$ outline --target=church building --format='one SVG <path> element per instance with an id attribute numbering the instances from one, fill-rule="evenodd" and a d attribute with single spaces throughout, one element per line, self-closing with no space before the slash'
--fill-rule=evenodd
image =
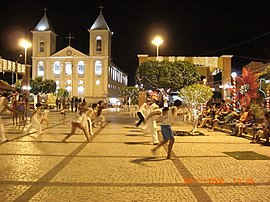
<path id="1" fill-rule="evenodd" d="M 54 31 L 49 21 L 45 10 L 45 13 L 32 32 L 33 36 L 32 43 L 32 78 L 41 77 L 44 79 L 53 79 L 57 85 L 57 89 L 62 88 L 68 90 L 70 98 L 71 97 L 85 98 L 87 102 L 95 102 L 106 98 L 119 97 L 118 93 L 122 87 L 127 86 L 128 80 L 128 75 L 126 74 L 112 63 L 111 62 L 111 39 L 112 33 L 105 20 L 101 10 L 99 15 L 89 30 L 89 53 L 83 53 L 70 45 L 71 36 L 67 37 L 69 40 L 69 45 L 61 50 L 57 51 L 56 48 L 56 43 L 57 35 Z"/>

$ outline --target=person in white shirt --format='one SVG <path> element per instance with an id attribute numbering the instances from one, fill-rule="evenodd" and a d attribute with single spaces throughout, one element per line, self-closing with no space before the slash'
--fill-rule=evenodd
<path id="1" fill-rule="evenodd" d="M 171 159 L 171 153 L 173 145 L 175 140 L 174 139 L 173 131 L 172 131 L 171 127 L 174 123 L 176 119 L 178 110 L 182 104 L 183 103 L 179 100 L 177 100 L 174 102 L 174 106 L 173 106 L 169 108 L 167 107 L 163 108 L 162 112 L 159 112 L 157 111 L 150 116 L 158 115 L 157 114 L 161 115 L 160 120 L 161 118 L 161 130 L 163 138 L 163 140 L 162 142 L 158 144 L 158 146 L 153 149 L 152 150 L 152 151 L 155 155 L 156 150 L 160 147 L 167 143 L 169 141 L 167 157 L 167 159 Z"/>
<path id="2" fill-rule="evenodd" d="M 154 103 L 150 106 L 150 113 L 148 117 L 147 116 L 146 120 L 147 132 L 148 130 L 152 137 L 152 141 L 153 145 L 158 145 L 159 142 L 158 137 L 157 128 L 156 119 L 160 116 L 161 110 L 160 111 L 159 106 Z"/>
<path id="3" fill-rule="evenodd" d="M 139 119 L 136 124 L 136 127 L 138 127 L 143 123 L 145 123 L 145 119 L 149 114 L 148 110 L 150 105 L 152 104 L 151 100 L 149 99 L 147 99 L 146 103 L 142 104 L 139 109 L 137 113 L 137 114 L 139 118 Z"/>
<path id="4" fill-rule="evenodd" d="M 50 112 L 49 107 L 48 107 L 43 111 L 42 118 L 42 119 L 40 123 L 42 124 L 44 120 L 47 124 L 47 129 L 49 126 L 48 115 Z"/>
<path id="5" fill-rule="evenodd" d="M 71 131 L 62 141 L 62 142 L 66 142 L 66 140 L 74 134 L 76 130 L 76 128 L 80 128 L 83 131 L 86 138 L 89 143 L 90 141 L 90 139 L 88 133 L 89 135 L 87 128 L 87 124 L 88 126 L 87 122 L 88 118 L 84 110 L 85 109 L 81 110 L 80 110 L 77 118 L 71 122 L 71 127 L 72 125 Z"/>
<path id="6" fill-rule="evenodd" d="M 38 119 L 38 114 L 39 116 L 41 112 L 40 111 L 41 104 L 37 103 L 36 105 L 36 109 L 34 110 L 30 119 L 30 124 L 27 130 L 25 132 L 25 136 L 27 133 L 28 135 L 30 131 L 33 127 L 37 129 L 39 134 L 42 134 L 43 133 L 41 128 L 41 124 Z"/>
<path id="7" fill-rule="evenodd" d="M 0 113 L 5 109 L 7 109 L 12 112 L 15 113 L 16 113 L 12 108 L 8 106 L 8 101 L 6 97 L 8 95 L 5 93 L 4 92 L 0 98 Z M 0 143 L 7 141 L 5 134 L 4 125 L 3 121 L 2 120 L 1 115 L 0 117 Z"/>

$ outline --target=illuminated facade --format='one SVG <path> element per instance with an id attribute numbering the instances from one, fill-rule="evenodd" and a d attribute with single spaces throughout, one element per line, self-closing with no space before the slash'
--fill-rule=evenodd
<path id="1" fill-rule="evenodd" d="M 69 45 L 61 50 L 56 51 L 56 35 L 51 26 L 45 13 L 43 17 L 32 32 L 33 34 L 32 78 L 39 77 L 46 79 L 51 79 L 55 80 L 58 88 L 62 88 L 68 90 L 71 97 L 79 97 L 84 98 L 89 102 L 95 102 L 102 99 L 107 96 L 110 97 L 118 97 L 119 90 L 124 86 L 127 86 L 127 75 L 117 67 L 111 63 L 111 37 L 112 33 L 109 28 L 103 16 L 101 11 L 96 20 L 89 30 L 89 54 L 83 53 L 70 46 L 70 41 L 72 37 L 67 37 L 69 40 Z"/>

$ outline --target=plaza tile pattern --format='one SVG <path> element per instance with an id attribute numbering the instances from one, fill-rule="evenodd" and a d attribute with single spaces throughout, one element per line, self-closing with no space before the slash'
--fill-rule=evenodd
<path id="1" fill-rule="evenodd" d="M 205 129 L 199 129 L 205 136 L 176 136 L 171 160 L 166 160 L 166 145 L 158 150 L 154 157 L 151 152 L 152 147 L 150 134 L 145 134 L 138 128 L 134 127 L 134 120 L 129 113 L 118 110 L 105 110 L 104 114 L 108 122 L 104 128 L 94 128 L 94 136 L 91 136 L 91 142 L 87 143 L 85 138 L 81 131 L 77 130 L 75 135 L 68 139 L 66 144 L 61 142 L 65 135 L 71 131 L 70 123 L 76 114 L 68 112 L 66 124 L 61 124 L 59 112 L 51 112 L 49 116 L 50 124 L 48 129 L 42 124 L 44 134 L 38 135 L 34 129 L 28 135 L 24 135 L 25 127 L 12 127 L 10 116 L 6 115 L 4 120 L 8 142 L 0 143 L 0 201 L 133 201 L 248 201 L 269 201 L 270 179 L 270 160 L 237 159 L 225 154 L 232 152 L 238 152 L 245 151 L 270 157 L 270 147 L 249 143 L 250 139 L 234 137 L 222 132 L 209 132 Z M 178 122 L 172 129 L 190 131 L 193 125 L 183 122 Z"/>

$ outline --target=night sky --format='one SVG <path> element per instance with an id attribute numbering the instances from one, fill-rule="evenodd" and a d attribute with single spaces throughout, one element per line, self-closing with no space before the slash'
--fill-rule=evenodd
<path id="1" fill-rule="evenodd" d="M 17 46 L 17 39 L 24 37 L 31 39 L 31 32 L 35 27 L 44 14 L 44 8 L 48 8 L 47 15 L 49 20 L 57 35 L 57 51 L 67 46 L 69 42 L 65 38 L 70 33 L 75 37 L 72 41 L 72 46 L 82 52 L 88 54 L 89 34 L 87 30 L 92 25 L 99 14 L 100 4 L 104 7 L 103 14 L 110 28 L 114 33 L 112 40 L 112 52 L 113 62 L 129 74 L 129 84 L 134 85 L 134 74 L 137 67 L 137 54 L 148 54 L 155 57 L 156 47 L 150 43 L 154 36 L 158 34 L 163 36 L 164 42 L 160 49 L 160 55 L 167 56 L 219 56 L 225 54 L 234 55 L 233 62 L 233 68 L 240 74 L 241 67 L 252 60 L 270 62 L 270 0 L 231 0 L 227 1 L 223 0 L 202 0 L 198 1 L 188 0 L 118 0 L 50 0 L 1 0 L 0 25 L 0 54 L 3 58 L 15 61 L 23 51 Z"/>

